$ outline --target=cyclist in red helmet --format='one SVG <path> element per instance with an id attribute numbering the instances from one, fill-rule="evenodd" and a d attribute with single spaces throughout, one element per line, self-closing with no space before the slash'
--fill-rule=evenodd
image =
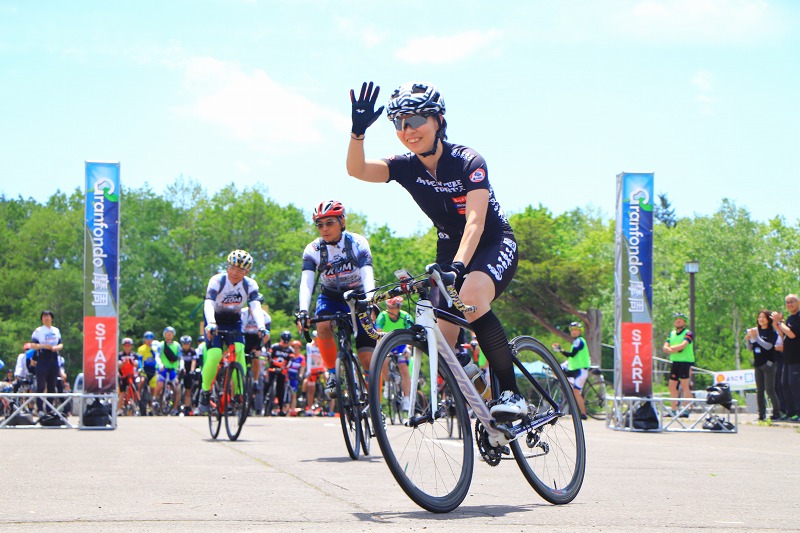
<path id="1" fill-rule="evenodd" d="M 393 92 L 387 106 L 387 116 L 394 124 L 397 137 L 409 153 L 378 160 L 367 160 L 364 151 L 365 132 L 381 115 L 383 108 L 374 110 L 380 88 L 364 82 L 358 96 L 351 90 L 352 128 L 346 163 L 348 174 L 363 181 L 378 183 L 395 181 L 406 189 L 438 230 L 436 262 L 445 270 L 455 273 L 455 287 L 465 304 L 477 306 L 477 311 L 466 315 L 501 386 L 500 400 L 491 408 L 492 414 L 517 415 L 528 408 L 518 391 L 507 336 L 502 325 L 491 309 L 491 304 L 508 286 L 517 268 L 518 254 L 515 237 L 489 183 L 487 164 L 480 154 L 468 147 L 447 142 L 444 100 L 437 86 L 424 82 L 404 83 Z M 455 345 L 459 327 L 440 321 L 440 326 L 451 345 Z"/>
<path id="2" fill-rule="evenodd" d="M 366 237 L 345 230 L 346 217 L 345 209 L 341 202 L 334 200 L 326 200 L 315 207 L 312 218 L 320 237 L 307 245 L 304 251 L 299 296 L 300 322 L 297 326 L 302 329 L 304 318 L 308 317 L 315 280 L 315 273 L 319 272 L 321 291 L 316 302 L 316 316 L 331 314 L 341 311 L 350 312 L 343 295 L 346 291 L 355 290 L 365 293 L 375 289 L 372 255 Z M 319 351 L 324 364 L 330 372 L 325 391 L 328 398 L 333 398 L 336 390 L 335 364 L 337 348 L 330 322 L 320 322 L 317 326 Z M 359 323 L 356 338 L 357 353 L 363 368 L 368 369 L 376 341 L 368 336 Z"/>

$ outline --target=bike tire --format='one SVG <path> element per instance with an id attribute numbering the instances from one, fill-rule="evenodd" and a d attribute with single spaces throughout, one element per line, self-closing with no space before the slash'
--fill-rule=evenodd
<path id="1" fill-rule="evenodd" d="M 208 420 L 210 433 L 212 439 L 217 439 L 222 425 L 222 414 L 220 411 L 220 402 L 221 392 L 223 389 L 222 382 L 223 376 L 219 372 L 217 377 L 212 384 L 211 390 L 210 409 L 208 413 Z"/>
<path id="2" fill-rule="evenodd" d="M 272 416 L 272 409 L 275 405 L 275 400 L 277 396 L 277 378 L 274 378 L 271 382 L 267 380 L 268 388 L 267 392 L 265 396 L 264 409 L 264 416 Z"/>
<path id="3" fill-rule="evenodd" d="M 398 393 L 397 386 L 390 373 L 387 385 L 387 396 L 386 401 L 388 408 L 388 419 L 392 425 L 402 423 L 401 407 L 400 400 L 398 397 Z"/>
<path id="4" fill-rule="evenodd" d="M 340 354 L 336 361 L 336 385 L 337 393 L 336 404 L 340 417 L 340 421 L 348 454 L 353 460 L 357 460 L 360 454 L 361 429 L 357 404 L 357 400 L 354 396 L 356 389 L 355 380 L 351 365 L 346 363 Z"/>
<path id="5" fill-rule="evenodd" d="M 368 391 L 360 363 L 354 357 L 354 369 L 356 373 L 357 393 L 356 395 L 357 403 L 356 407 L 358 412 L 360 424 L 360 438 L 362 453 L 367 457 L 370 453 L 370 448 L 372 433 L 369 414 Z"/>
<path id="6" fill-rule="evenodd" d="M 245 381 L 243 369 L 237 361 L 229 365 L 227 369 L 226 384 L 226 402 L 224 414 L 226 430 L 230 441 L 237 441 L 247 417 L 246 413 L 247 403 L 245 388 Z"/>
<path id="7" fill-rule="evenodd" d="M 243 425 L 249 415 L 254 402 L 253 397 L 253 379 L 251 370 L 248 369 L 246 372 L 244 393 L 245 395 L 244 418 L 242 423 Z"/>
<path id="8" fill-rule="evenodd" d="M 568 414 L 561 408 L 561 416 L 548 423 L 520 436 L 510 443 L 513 454 L 524 476 L 541 497 L 553 504 L 566 504 L 573 500 L 580 490 L 584 478 L 586 457 L 585 442 L 582 423 L 572 388 L 559 364 L 550 352 L 534 338 L 522 336 L 512 340 L 511 346 L 518 359 L 541 369 L 542 376 L 535 376 L 538 382 L 558 404 L 568 406 Z M 528 420 L 555 411 L 526 376 L 520 372 L 517 376 L 517 383 L 529 406 L 529 415 L 517 423 L 524 423 Z"/>
<path id="9" fill-rule="evenodd" d="M 161 414 L 165 416 L 169 416 L 174 408 L 176 394 L 174 382 L 169 382 L 165 382 L 164 387 L 161 398 Z"/>
<path id="10" fill-rule="evenodd" d="M 604 380 L 593 380 L 587 382 L 583 388 L 583 392 L 587 415 L 592 418 L 598 420 L 605 420 L 607 416 L 606 405 L 606 393 Z"/>
<path id="11" fill-rule="evenodd" d="M 438 392 L 437 404 L 433 406 L 437 416 L 417 424 L 415 418 L 409 419 L 409 425 L 387 426 L 383 420 L 389 408 L 382 394 L 371 394 L 369 398 L 372 423 L 383 457 L 392 474 L 405 493 L 416 503 L 426 510 L 437 513 L 449 512 L 458 507 L 468 494 L 474 466 L 474 451 L 471 434 L 470 421 L 465 401 L 452 373 L 441 358 L 438 367 L 445 384 Z M 416 350 L 415 361 L 422 365 L 420 375 L 428 377 L 430 373 L 428 365 L 427 344 L 421 333 L 411 330 L 394 330 L 384 337 L 373 356 L 370 372 L 370 390 L 378 390 L 381 369 L 392 350 L 401 345 L 408 345 Z M 460 439 L 452 439 L 447 427 L 446 402 L 442 396 L 443 392 L 451 395 L 455 402 L 455 423 L 461 428 Z M 425 417 L 432 412 L 426 407 Z"/>

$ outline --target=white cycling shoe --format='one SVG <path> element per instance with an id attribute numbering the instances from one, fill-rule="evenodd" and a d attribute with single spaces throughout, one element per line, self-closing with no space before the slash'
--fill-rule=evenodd
<path id="1" fill-rule="evenodd" d="M 518 394 L 512 392 L 512 391 L 507 390 L 502 392 L 499 398 L 496 402 L 490 409 L 490 414 L 493 416 L 517 416 L 523 413 L 527 412 L 527 404 L 524 398 Z"/>

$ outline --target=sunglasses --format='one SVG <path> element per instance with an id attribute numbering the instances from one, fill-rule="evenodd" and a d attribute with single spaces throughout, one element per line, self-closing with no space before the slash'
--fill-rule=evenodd
<path id="1" fill-rule="evenodd" d="M 325 222 L 319 222 L 315 223 L 315 225 L 318 229 L 322 229 L 324 227 L 332 227 L 336 225 L 337 221 L 333 220 L 329 220 Z"/>
<path id="2" fill-rule="evenodd" d="M 398 117 L 393 120 L 393 122 L 397 131 L 403 131 L 406 125 L 413 129 L 417 129 L 427 123 L 427 117 L 419 115 L 412 115 L 404 117 Z"/>

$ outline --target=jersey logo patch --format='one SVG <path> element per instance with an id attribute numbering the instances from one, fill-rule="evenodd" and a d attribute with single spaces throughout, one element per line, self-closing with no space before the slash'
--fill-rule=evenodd
<path id="1" fill-rule="evenodd" d="M 452 200 L 457 210 L 458 214 L 465 215 L 466 200 L 466 196 L 461 196 L 459 197 L 452 197 Z"/>
<path id="2" fill-rule="evenodd" d="M 476 169 L 470 176 L 469 180 L 475 183 L 478 183 L 484 180 L 486 176 L 486 175 L 483 169 Z"/>

